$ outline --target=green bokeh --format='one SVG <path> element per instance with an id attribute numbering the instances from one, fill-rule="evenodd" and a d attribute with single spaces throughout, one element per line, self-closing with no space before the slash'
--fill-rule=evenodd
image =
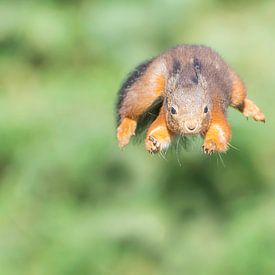
<path id="1" fill-rule="evenodd" d="M 41 275 L 47 274 L 138 275 L 195 274 L 224 275 L 268 275 L 275 274 L 275 145 L 274 110 L 275 90 L 275 28 L 275 1 L 168 0 L 144 1 L 72 1 L 9 1 L 0 1 L 0 274 Z M 172 151 L 166 156 L 167 160 L 147 154 L 142 145 L 129 145 L 122 153 L 116 145 L 114 107 L 120 83 L 127 73 L 139 63 L 170 47 L 182 43 L 193 43 L 211 45 L 236 69 L 246 83 L 250 97 L 261 106 L 267 116 L 267 124 L 246 121 L 237 111 L 229 110 L 229 117 L 233 133 L 232 143 L 237 149 L 231 148 L 226 155 L 207 157 L 200 152 L 201 139 L 194 140 L 188 150 Z"/>

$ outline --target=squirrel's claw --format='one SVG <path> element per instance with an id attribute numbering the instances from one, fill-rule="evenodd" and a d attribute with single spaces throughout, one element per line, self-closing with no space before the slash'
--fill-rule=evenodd
<path id="1" fill-rule="evenodd" d="M 223 144 L 219 142 L 215 142 L 214 140 L 210 139 L 206 140 L 202 146 L 203 152 L 206 154 L 210 155 L 215 152 L 225 152 L 227 149 L 227 144 Z"/>
<path id="2" fill-rule="evenodd" d="M 147 151 L 151 154 L 158 153 L 162 151 L 167 149 L 169 146 L 170 142 L 171 141 L 167 139 L 163 139 L 159 137 L 158 138 L 152 135 L 149 135 L 145 140 L 145 146 Z"/>
<path id="3" fill-rule="evenodd" d="M 161 149 L 161 144 L 155 137 L 151 136 L 149 136 L 145 143 L 146 148 L 148 152 L 152 154 L 154 153 L 158 153 Z"/>
<path id="4" fill-rule="evenodd" d="M 216 143 L 215 145 L 214 141 L 210 140 L 207 140 L 202 146 L 203 152 L 206 154 L 210 155 L 214 152 L 215 152 L 217 148 L 216 147 Z"/>

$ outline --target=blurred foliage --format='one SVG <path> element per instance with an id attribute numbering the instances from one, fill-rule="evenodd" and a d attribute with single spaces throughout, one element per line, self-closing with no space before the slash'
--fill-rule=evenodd
<path id="1" fill-rule="evenodd" d="M 149 1 L 105 1 L 71 0 L 15 1 L 1 0 L 0 5 L 0 261 L 1 274 L 110 274 L 114 275 L 129 274 L 241 274 L 275 274 L 274 161 L 275 146 L 274 111 L 275 62 L 273 52 L 275 45 L 275 5 L 274 1 L 169 0 Z M 266 111 L 267 125 L 247 121 L 235 111 L 230 110 L 229 115 L 233 130 L 232 144 L 239 149 L 231 148 L 227 154 L 208 157 L 200 152 L 201 141 L 196 139 L 188 150 L 171 150 L 165 160 L 157 156 L 148 156 L 142 145 L 130 145 L 123 153 L 116 146 L 114 107 L 118 88 L 125 75 L 137 64 L 172 46 L 183 43 L 197 43 L 212 46 L 238 71 L 247 84 L 249 95 Z"/>

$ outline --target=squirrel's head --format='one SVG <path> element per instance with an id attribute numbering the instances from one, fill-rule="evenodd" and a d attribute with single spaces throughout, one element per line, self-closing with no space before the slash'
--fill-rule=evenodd
<path id="1" fill-rule="evenodd" d="M 166 115 L 167 126 L 174 133 L 185 135 L 196 134 L 204 132 L 208 126 L 210 121 L 212 108 L 212 103 L 211 98 L 207 89 L 207 83 L 200 73 L 195 71 L 195 74 L 184 77 L 180 74 L 173 75 L 168 79 L 166 89 L 164 101 L 164 108 Z"/>

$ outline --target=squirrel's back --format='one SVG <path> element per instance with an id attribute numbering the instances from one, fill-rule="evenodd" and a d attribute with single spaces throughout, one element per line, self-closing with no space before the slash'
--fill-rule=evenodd
<path id="1" fill-rule="evenodd" d="M 179 46 L 172 48 L 157 57 L 166 61 L 164 62 L 168 68 L 168 72 L 172 72 L 180 69 L 182 72 L 182 77 L 187 80 L 192 79 L 194 72 L 194 58 L 199 63 L 201 74 L 204 78 L 207 84 L 208 90 L 210 92 L 214 92 L 223 93 L 223 97 L 229 100 L 232 89 L 232 74 L 234 73 L 231 69 L 222 58 L 219 54 L 209 47 L 205 46 L 197 45 L 179 45 Z"/>

